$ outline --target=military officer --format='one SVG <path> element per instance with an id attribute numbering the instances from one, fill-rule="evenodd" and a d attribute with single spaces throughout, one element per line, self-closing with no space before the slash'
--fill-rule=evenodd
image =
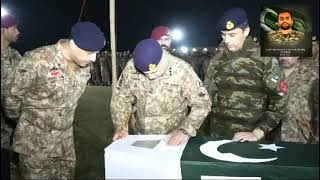
<path id="1" fill-rule="evenodd" d="M 6 88 L 5 83 L 7 79 L 9 74 L 15 69 L 22 58 L 19 52 L 10 46 L 10 44 L 15 42 L 18 40 L 20 33 L 17 27 L 18 25 L 16 19 L 13 15 L 7 14 L 9 15 L 1 16 L 1 108 L 2 109 L 4 89 Z M 3 158 L 11 160 L 10 165 L 10 175 L 11 179 L 15 179 L 19 178 L 18 168 L 16 164 L 15 159 L 17 155 L 11 150 L 10 142 L 12 138 L 12 134 L 15 126 L 15 121 L 5 116 L 2 110 L 1 111 L 1 148 L 3 148 L 2 152 L 10 152 L 10 158 Z"/>
<path id="2" fill-rule="evenodd" d="M 150 38 L 155 40 L 160 44 L 162 48 L 168 51 L 170 49 L 172 40 L 171 35 L 171 30 L 166 26 L 162 26 L 162 25 L 154 28 L 151 33 Z"/>
<path id="3" fill-rule="evenodd" d="M 313 125 L 316 123 L 312 121 L 312 108 L 309 107 L 312 103 L 311 94 L 312 87 L 315 81 L 319 81 L 319 75 L 310 68 L 308 68 L 302 63 L 300 61 L 298 57 L 279 57 L 279 64 L 283 69 L 286 77 L 286 81 L 290 88 L 288 92 L 288 103 L 286 104 L 285 115 L 282 121 L 281 132 L 281 140 L 284 141 L 290 142 L 309 143 L 314 142 L 318 139 L 315 134 Z"/>
<path id="4" fill-rule="evenodd" d="M 210 62 L 206 75 L 204 83 L 212 100 L 213 104 L 210 126 L 210 132 L 212 136 L 220 138 L 229 138 L 238 141 L 256 141 L 262 139 L 271 130 L 277 125 L 281 117 L 280 113 L 284 106 L 280 102 L 281 97 L 287 93 L 288 86 L 283 79 L 284 77 L 282 70 L 277 66 L 277 60 L 260 56 L 260 50 L 258 45 L 249 36 L 250 29 L 246 13 L 242 8 L 232 8 L 224 13 L 217 26 L 222 38 L 222 51 L 217 53 Z"/>
<path id="5" fill-rule="evenodd" d="M 319 143 L 319 80 L 313 82 L 312 87 L 310 93 L 311 99 L 310 108 L 312 111 L 312 117 L 311 122 L 312 120 L 314 129 L 313 127 L 314 137 L 315 135 L 314 143 Z"/>
<path id="6" fill-rule="evenodd" d="M 271 44 L 278 45 L 296 45 L 302 41 L 304 37 L 304 33 L 302 32 L 296 31 L 292 29 L 293 23 L 294 22 L 293 20 L 292 13 L 289 11 L 280 11 L 278 15 L 278 22 L 279 30 L 270 32 L 268 34 L 268 40 Z"/>
<path id="7" fill-rule="evenodd" d="M 179 145 L 185 143 L 189 136 L 195 136 L 198 129 L 210 110 L 211 102 L 207 92 L 202 83 L 193 70 L 191 66 L 182 60 L 174 56 L 170 55 L 167 51 L 163 50 L 158 42 L 152 39 L 147 39 L 138 43 L 134 51 L 134 58 L 128 62 L 118 81 L 116 90 L 113 93 L 110 107 L 112 119 L 115 127 L 114 140 L 128 136 L 128 123 L 132 110 L 133 104 L 136 109 L 135 113 L 137 134 L 171 134 L 167 144 L 174 145 Z M 192 107 L 188 114 L 188 106 Z"/>
<path id="8" fill-rule="evenodd" d="M 74 175 L 75 161 L 75 155 L 73 133 L 73 119 L 78 100 L 82 94 L 90 77 L 90 72 L 89 63 L 95 60 L 97 52 L 103 48 L 105 43 L 104 35 L 96 25 L 90 22 L 80 22 L 73 25 L 71 31 L 71 39 L 61 39 L 55 44 L 41 47 L 26 53 L 18 66 L 8 79 L 5 94 L 5 99 L 4 108 L 8 116 L 14 118 L 19 118 L 13 140 L 13 148 L 15 152 L 19 153 L 19 163 L 22 175 L 24 179 L 72 179 Z"/>
<path id="9" fill-rule="evenodd" d="M 20 34 L 18 29 L 17 28 L 17 23 L 15 17 L 11 15 L 6 15 L 1 17 L 1 104 L 3 100 L 3 95 L 5 87 L 5 83 L 9 74 L 11 73 L 21 60 L 22 58 L 19 52 L 13 48 L 9 46 L 12 43 L 16 42 L 18 39 Z M 6 133 L 9 135 L 5 136 L 2 134 L 6 131 L 5 130 L 3 131 L 3 127 L 8 126 L 1 121 L 1 147 L 9 148 L 10 132 Z M 12 127 L 8 131 L 12 132 Z"/>

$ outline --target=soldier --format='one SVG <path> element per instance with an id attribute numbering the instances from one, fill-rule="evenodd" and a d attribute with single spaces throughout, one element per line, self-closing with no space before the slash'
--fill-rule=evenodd
<path id="1" fill-rule="evenodd" d="M 1 104 L 3 100 L 3 96 L 5 85 L 5 83 L 9 74 L 11 73 L 21 60 L 22 58 L 19 52 L 13 48 L 9 46 L 12 43 L 17 41 L 20 33 L 19 32 L 17 28 L 17 23 L 14 16 L 11 15 L 1 16 Z M 7 138 L 5 139 L 1 139 L 1 147 L 9 148 L 9 140 L 10 135 L 5 137 Z M 3 129 L 1 128 L 1 134 L 3 135 Z M 3 123 L 1 120 L 1 126 L 2 128 L 3 127 L 2 123 Z M 12 130 L 11 128 L 10 133 Z"/>
<path id="2" fill-rule="evenodd" d="M 288 92 L 288 102 L 286 106 L 285 114 L 284 118 L 282 122 L 281 133 L 281 140 L 283 141 L 305 143 L 315 142 L 316 138 L 312 124 L 315 124 L 312 121 L 312 110 L 310 107 L 312 100 L 310 96 L 311 94 L 311 89 L 315 81 L 319 81 L 319 76 L 315 72 L 308 68 L 303 64 L 299 62 L 298 57 L 279 57 L 279 65 L 283 68 L 286 78 L 286 80 L 290 88 Z"/>
<path id="3" fill-rule="evenodd" d="M 129 50 L 128 50 L 123 53 L 123 57 L 122 60 L 124 68 L 123 66 L 122 70 L 123 70 L 128 61 L 132 58 Z"/>
<path id="4" fill-rule="evenodd" d="M 128 136 L 128 122 L 132 111 L 133 103 L 136 109 L 135 113 L 137 130 L 136 134 L 171 134 L 167 144 L 172 145 L 178 145 L 183 144 L 187 140 L 189 136 L 195 136 L 198 129 L 210 110 L 211 104 L 210 98 L 201 81 L 197 76 L 190 65 L 178 58 L 171 55 L 160 47 L 159 43 L 152 39 L 147 39 L 138 43 L 134 51 L 134 58 L 128 62 L 118 81 L 116 90 L 113 93 L 110 107 L 111 111 L 111 116 L 115 127 L 114 140 Z M 188 115 L 188 106 L 192 108 Z"/>
<path id="5" fill-rule="evenodd" d="M 168 27 L 164 26 L 156 26 L 158 27 L 154 28 L 150 36 L 150 38 L 155 40 L 160 44 L 163 49 L 169 52 L 169 51 L 171 47 L 172 40 L 171 31 Z M 190 64 L 193 68 L 193 69 L 200 78 L 201 79 L 199 70 L 202 63 L 201 59 L 198 57 L 193 56 L 189 55 L 191 56 L 185 56 L 183 59 Z"/>
<path id="6" fill-rule="evenodd" d="M 319 143 L 319 80 L 315 81 L 314 81 L 310 92 L 311 94 L 311 98 L 310 109 L 312 109 L 312 117 L 311 121 L 313 122 L 313 129 L 315 137 L 315 143 Z"/>
<path id="7" fill-rule="evenodd" d="M 157 27 L 153 29 L 151 33 L 150 38 L 155 40 L 159 43 L 161 47 L 167 51 L 170 49 L 171 45 L 172 39 L 170 35 L 170 29 L 168 27 L 164 26 L 157 26 Z"/>
<path id="8" fill-rule="evenodd" d="M 281 116 L 279 112 L 283 106 L 280 102 L 281 96 L 287 92 L 287 84 L 282 79 L 284 75 L 280 68 L 277 65 L 277 61 L 270 58 L 260 57 L 260 50 L 257 44 L 248 36 L 250 29 L 245 11 L 240 8 L 234 8 L 225 12 L 218 24 L 218 28 L 221 32 L 223 48 L 223 51 L 217 53 L 210 62 L 205 79 L 205 85 L 211 98 L 213 103 L 212 116 L 210 124 L 210 132 L 212 136 L 222 138 L 231 138 L 236 141 L 256 141 L 261 139 L 278 124 Z"/>
<path id="9" fill-rule="evenodd" d="M 203 80 L 204 80 L 206 72 L 208 68 L 208 66 L 210 62 L 212 56 L 211 53 L 207 52 L 206 51 L 203 55 L 202 53 L 202 60 L 203 58 L 202 63 L 201 70 L 203 75 L 201 76 L 203 76 Z"/>
<path id="10" fill-rule="evenodd" d="M 13 48 L 8 45 L 15 42 L 19 39 L 19 31 L 17 28 L 17 22 L 14 16 L 10 15 L 6 15 L 1 17 L 1 108 L 2 109 L 4 89 L 6 88 L 5 83 L 7 79 L 9 74 L 11 74 L 21 60 L 22 58 L 19 52 Z M 19 177 L 18 169 L 16 166 L 15 159 L 17 155 L 13 153 L 12 148 L 11 150 L 10 142 L 15 125 L 14 121 L 4 115 L 5 114 L 1 111 L 1 148 L 5 148 L 1 151 L 5 152 L 10 151 L 10 158 L 5 158 L 11 160 L 10 164 L 11 174 L 10 172 L 11 179 L 15 179 Z"/>
<path id="11" fill-rule="evenodd" d="M 111 61 L 107 53 L 109 52 L 106 51 L 100 54 L 102 54 L 102 55 L 100 59 L 100 65 L 102 81 L 104 86 L 109 86 L 111 83 L 111 67 L 110 63 Z"/>
<path id="12" fill-rule="evenodd" d="M 75 155 L 73 133 L 73 119 L 78 100 L 82 94 L 90 77 L 90 72 L 89 63 L 95 60 L 97 52 L 103 48 L 105 41 L 104 35 L 96 25 L 90 22 L 80 22 L 73 25 L 71 32 L 71 39 L 61 39 L 55 44 L 41 47 L 26 53 L 25 54 L 22 61 L 8 79 L 8 84 L 5 94 L 5 111 L 10 117 L 19 119 L 14 136 L 13 143 L 13 148 L 15 152 L 19 153 L 19 163 L 23 179 L 72 179 L 74 175 L 75 161 Z"/>
<path id="13" fill-rule="evenodd" d="M 294 22 L 292 17 L 292 13 L 289 11 L 280 11 L 278 15 L 278 25 L 280 29 L 276 31 L 269 32 L 268 35 L 268 40 L 271 44 L 278 45 L 296 45 L 302 41 L 304 37 L 304 33 L 297 31 L 293 30 L 292 27 Z"/>
<path id="14" fill-rule="evenodd" d="M 102 54 L 97 54 L 96 60 L 95 61 L 90 63 L 90 69 L 91 79 L 92 85 L 98 86 L 102 84 L 102 78 L 100 62 L 101 62 L 101 58 Z"/>
<path id="15" fill-rule="evenodd" d="M 199 78 L 203 81 L 205 76 L 206 71 L 210 60 L 209 55 L 209 53 L 207 52 L 203 53 L 199 52 L 197 52 L 193 54 L 192 61 L 193 61 L 195 65 L 194 68 Z"/>
<path id="16" fill-rule="evenodd" d="M 300 63 L 304 64 L 307 68 L 310 68 L 310 70 L 314 71 L 314 72 L 319 74 L 319 41 L 312 41 L 312 56 L 310 57 L 305 57 L 300 59 Z"/>

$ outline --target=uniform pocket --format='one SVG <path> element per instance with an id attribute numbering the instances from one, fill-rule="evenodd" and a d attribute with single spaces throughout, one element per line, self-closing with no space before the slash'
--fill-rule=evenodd
<path id="1" fill-rule="evenodd" d="M 181 93 L 181 86 L 177 84 L 172 83 L 168 83 L 163 85 L 164 89 L 165 90 L 170 94 L 174 96 L 175 96 Z"/>
<path id="2" fill-rule="evenodd" d="M 66 108 L 54 108 L 50 109 L 47 109 L 46 118 L 47 119 L 43 122 L 48 126 L 49 129 L 61 130 L 65 130 L 70 128 L 71 126 L 72 128 L 73 121 L 73 117 L 68 117 L 68 115 L 66 111 Z"/>

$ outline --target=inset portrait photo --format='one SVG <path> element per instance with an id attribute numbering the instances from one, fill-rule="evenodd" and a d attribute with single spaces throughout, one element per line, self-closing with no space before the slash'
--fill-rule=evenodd
<path id="1" fill-rule="evenodd" d="M 312 41 L 311 37 L 312 29 L 312 18 L 311 7 L 306 4 L 299 4 L 294 5 L 290 4 L 263 4 L 261 8 L 260 20 L 261 30 L 261 55 L 271 57 L 291 57 L 295 56 L 304 57 L 308 57 L 312 56 Z"/>

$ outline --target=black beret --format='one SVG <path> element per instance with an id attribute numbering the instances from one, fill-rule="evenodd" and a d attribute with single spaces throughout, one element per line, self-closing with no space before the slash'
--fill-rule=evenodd
<path id="1" fill-rule="evenodd" d="M 104 47 L 105 43 L 105 39 L 104 35 L 100 29 L 97 25 L 91 22 L 79 22 L 75 24 L 74 24 L 71 29 L 71 37 L 77 46 L 82 49 L 88 51 L 99 51 Z"/>
<path id="2" fill-rule="evenodd" d="M 220 31 L 230 31 L 235 29 L 242 25 L 248 25 L 248 21 L 246 13 L 242 8 L 233 8 L 225 12 L 218 22 L 217 26 L 217 30 Z"/>

